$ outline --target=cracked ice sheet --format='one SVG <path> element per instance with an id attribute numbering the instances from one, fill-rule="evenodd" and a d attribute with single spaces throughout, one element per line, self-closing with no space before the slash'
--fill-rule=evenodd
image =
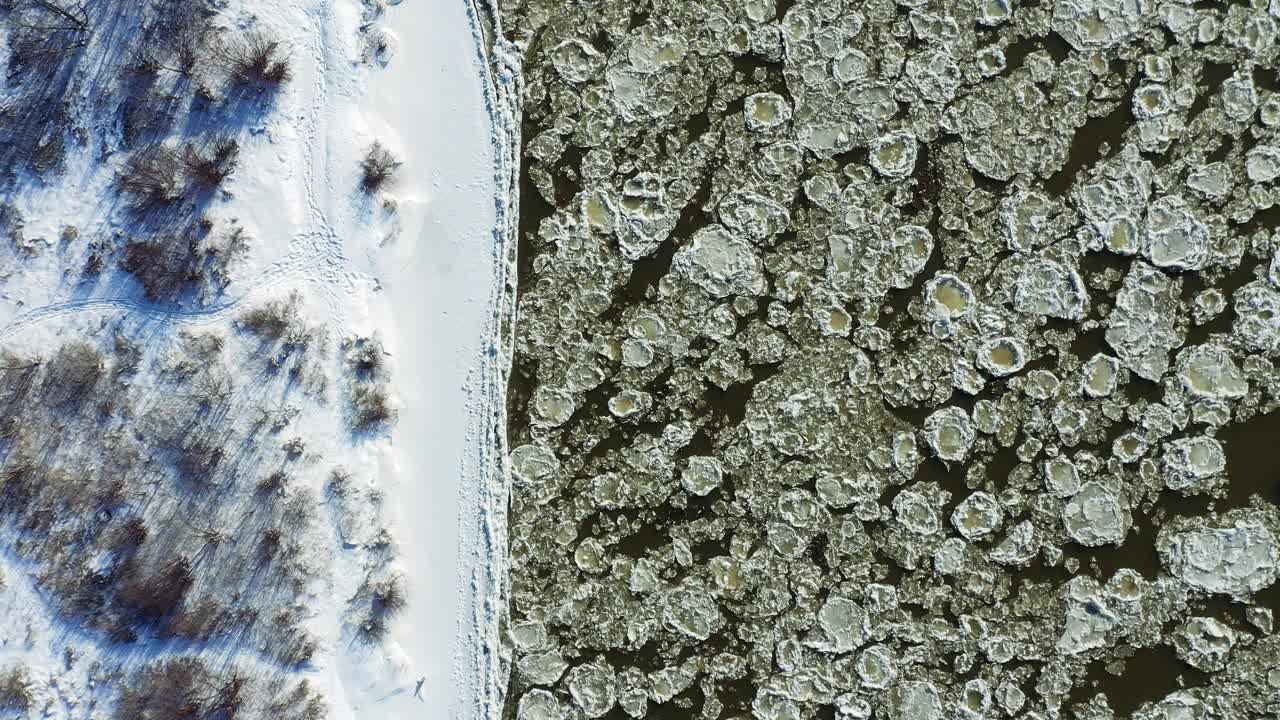
<path id="1" fill-rule="evenodd" d="M 481 540 L 460 522 L 476 493 L 462 485 L 480 482 L 475 468 L 464 470 L 464 454 L 475 457 L 477 438 L 467 419 L 476 416 L 478 362 L 492 341 L 487 335 L 500 275 L 495 263 L 495 199 L 499 192 L 494 176 L 493 122 L 484 102 L 485 75 L 466 1 L 411 0 L 388 8 L 384 24 L 393 36 L 394 54 L 387 68 L 373 74 L 363 117 L 349 118 L 389 147 L 403 163 L 394 194 L 400 218 L 400 236 L 366 256 L 367 271 L 379 278 L 383 286 L 370 303 L 367 324 L 385 333 L 401 410 L 391 451 L 378 457 L 408 585 L 410 604 L 391 629 L 388 657 L 372 659 L 355 652 L 340 662 L 338 696 L 344 695 L 352 717 L 405 718 L 470 717 L 477 714 L 469 693 L 479 681 L 464 669 L 478 652 L 464 594 L 474 588 L 464 581 L 461 558 Z"/>

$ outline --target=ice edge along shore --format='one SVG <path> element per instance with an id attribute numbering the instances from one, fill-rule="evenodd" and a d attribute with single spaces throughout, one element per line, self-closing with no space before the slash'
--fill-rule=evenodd
<path id="1" fill-rule="evenodd" d="M 510 650 L 500 635 L 508 620 L 508 576 L 507 510 L 511 476 L 507 444 L 506 390 L 512 365 L 516 314 L 516 271 L 518 240 L 522 78 L 520 52 L 503 37 L 500 14 L 490 0 L 464 0 L 478 58 L 483 70 L 485 104 L 492 120 L 495 195 L 494 260 L 498 281 L 492 286 L 491 309 L 486 329 L 487 347 L 469 382 L 469 450 L 463 459 L 462 480 L 478 490 L 478 496 L 465 492 L 460 495 L 459 530 L 463 536 L 459 554 L 461 605 L 453 664 L 460 691 L 452 715 L 496 720 L 501 717 L 511 662 Z"/>

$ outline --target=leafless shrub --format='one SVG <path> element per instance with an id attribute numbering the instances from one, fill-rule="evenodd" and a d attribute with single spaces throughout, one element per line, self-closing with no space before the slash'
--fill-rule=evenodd
<path id="1" fill-rule="evenodd" d="M 394 181 L 396 172 L 401 164 L 388 149 L 379 142 L 375 141 L 369 149 L 361 163 L 362 176 L 361 181 L 361 186 L 365 193 L 373 193 Z"/>
<path id="2" fill-rule="evenodd" d="M 50 67 L 76 52 L 87 44 L 91 31 L 87 8 L 84 2 L 69 0 L 15 0 L 9 20 L 12 31 L 9 43 L 11 72 L 22 72 Z"/>
<path id="3" fill-rule="evenodd" d="M 11 667 L 0 672 L 0 708 L 7 709 L 25 711 L 29 710 L 33 702 L 32 687 L 28 669 L 22 665 Z"/>
<path id="4" fill-rule="evenodd" d="M 179 557 L 157 570 L 148 573 L 142 568 L 132 567 L 133 571 L 141 576 L 130 577 L 122 586 L 118 595 L 120 601 L 144 619 L 153 620 L 169 614 L 179 605 L 193 582 L 191 561 L 185 557 Z"/>
<path id="5" fill-rule="evenodd" d="M 357 634 L 364 642 L 371 643 L 375 643 L 381 641 L 385 636 L 388 630 L 386 618 L 382 615 L 372 611 L 357 627 Z"/>
<path id="6" fill-rule="evenodd" d="M 62 126 L 53 126 L 45 133 L 41 135 L 32 148 L 30 159 L 30 165 L 36 173 L 42 175 L 58 171 L 64 166 L 66 154 L 66 143 Z"/>
<path id="7" fill-rule="evenodd" d="M 132 146 L 144 138 L 157 136 L 169 130 L 173 124 L 179 109 L 180 98 L 171 94 L 152 90 L 128 97 L 123 101 L 122 122 L 122 138 L 126 146 Z"/>
<path id="8" fill-rule="evenodd" d="M 346 498 L 352 491 L 352 476 L 349 470 L 341 466 L 336 466 L 331 472 L 325 487 L 325 492 L 337 498 Z"/>
<path id="9" fill-rule="evenodd" d="M 205 189 L 212 189 L 218 187 L 234 170 L 238 161 L 240 149 L 238 141 L 232 136 L 224 134 L 217 134 L 200 145 L 188 144 L 183 151 L 183 164 L 187 176 L 192 183 Z"/>
<path id="10" fill-rule="evenodd" d="M 101 353 L 98 349 L 83 341 L 73 341 L 62 345 L 48 364 L 43 386 L 44 394 L 48 401 L 56 405 L 62 405 L 81 402 L 89 395 L 105 372 L 105 364 Z"/>
<path id="11" fill-rule="evenodd" d="M 19 208 L 11 202 L 5 201 L 0 201 L 0 236 L 11 242 L 20 242 L 23 237 L 22 233 L 25 225 L 25 219 Z"/>
<path id="12" fill-rule="evenodd" d="M 195 230 L 179 235 L 155 238 L 129 238 L 124 245 L 121 267 L 139 281 L 149 299 L 159 301 L 175 301 L 188 292 L 195 292 L 199 297 L 222 292 L 231 280 L 231 269 L 247 252 L 248 240 L 242 228 L 235 227 L 218 239 L 208 240 Z"/>
<path id="13" fill-rule="evenodd" d="M 398 613 L 406 607 L 407 601 L 403 576 L 399 574 L 393 574 L 374 584 L 372 591 L 375 610 L 388 615 Z"/>
<path id="14" fill-rule="evenodd" d="M 277 470 L 270 473 L 259 480 L 256 485 L 256 492 L 263 495 L 283 495 L 284 491 L 290 480 L 290 476 L 282 470 Z"/>
<path id="15" fill-rule="evenodd" d="M 309 681 L 305 679 L 295 685 L 289 692 L 270 693 L 274 700 L 267 705 L 267 716 L 284 720 L 323 720 L 327 715 L 327 710 L 322 696 L 314 690 Z"/>
<path id="16" fill-rule="evenodd" d="M 194 641 L 204 641 L 214 636 L 232 621 L 232 613 L 221 603 L 207 598 L 200 601 L 184 605 L 169 622 L 166 629 L 172 635 Z"/>
<path id="17" fill-rule="evenodd" d="M 130 199 L 130 207 L 134 212 L 145 213 L 172 204 L 183 197 L 179 173 L 182 167 L 182 160 L 178 152 L 171 146 L 161 143 L 153 143 L 132 154 L 126 162 L 117 178 L 117 185 Z"/>
<path id="18" fill-rule="evenodd" d="M 170 299 L 179 294 L 183 288 L 193 281 L 192 269 L 194 253 L 190 241 L 180 238 L 162 239 L 130 238 L 125 245 L 120 267 L 140 281 L 148 298 L 153 300 Z"/>
<path id="19" fill-rule="evenodd" d="M 386 352 L 382 344 L 378 340 L 370 338 L 359 338 L 352 345 L 348 355 L 348 362 L 360 379 L 367 379 L 379 376 L 384 366 Z"/>
<path id="20" fill-rule="evenodd" d="M 318 642 L 303 628 L 301 615 L 297 610 L 286 608 L 276 613 L 272 620 L 275 630 L 275 636 L 280 640 L 271 650 L 271 655 L 284 665 L 297 666 L 309 662 L 318 650 Z"/>
<path id="21" fill-rule="evenodd" d="M 276 341 L 282 338 L 294 327 L 299 324 L 298 304 L 301 298 L 294 292 L 289 297 L 270 301 L 246 312 L 239 318 L 240 327 L 264 340 Z"/>
<path id="22" fill-rule="evenodd" d="M 141 518 L 135 517 L 129 519 L 114 530 L 109 542 L 110 547 L 118 552 L 138 548 L 145 542 L 148 536 L 148 531 L 145 523 Z"/>
<path id="23" fill-rule="evenodd" d="M 357 431 L 362 432 L 374 430 L 384 426 L 395 418 L 395 413 L 391 405 L 388 393 L 382 385 L 358 385 L 353 388 L 350 396 L 351 412 L 351 426 Z"/>
<path id="24" fill-rule="evenodd" d="M 212 673 L 202 662 L 194 658 L 185 657 L 158 661 L 146 667 L 133 682 L 127 683 L 121 694 L 117 710 L 117 716 L 131 718 L 159 718 L 170 719 L 204 717 L 209 710 L 205 698 Z"/>
<path id="25" fill-rule="evenodd" d="M 213 474 L 227 453 L 220 444 L 209 438 L 184 438 L 183 443 L 178 451 L 175 464 L 180 477 L 190 482 L 204 484 L 211 482 Z"/>
<path id="26" fill-rule="evenodd" d="M 186 8 L 178 7 L 179 17 L 165 24 L 156 44 L 138 49 L 128 64 L 127 70 L 138 75 L 153 75 L 166 71 L 185 77 L 193 77 L 202 60 L 206 57 L 209 49 L 207 42 L 208 35 L 207 24 L 200 21 L 194 9 L 194 3 L 189 3 Z"/>
<path id="27" fill-rule="evenodd" d="M 225 47 L 224 52 L 232 79 L 238 84 L 256 86 L 260 88 L 276 88 L 291 80 L 291 71 L 290 60 L 280 42 L 259 31 L 252 31 L 232 41 Z"/>
<path id="28" fill-rule="evenodd" d="M 31 393 L 35 386 L 39 370 L 44 363 L 38 358 L 19 356 L 7 350 L 0 350 L 0 440 L 12 440 L 18 429 L 16 418 L 19 412 L 25 407 Z"/>
<path id="29" fill-rule="evenodd" d="M 0 471 L 0 513 L 17 514 L 24 512 L 30 505 L 42 483 L 43 470 L 30 459 L 20 453 Z"/>
<path id="30" fill-rule="evenodd" d="M 281 548 L 282 540 L 282 535 L 279 530 L 272 528 L 263 532 L 259 540 L 257 548 L 258 561 L 263 564 L 268 563 L 277 556 Z"/>

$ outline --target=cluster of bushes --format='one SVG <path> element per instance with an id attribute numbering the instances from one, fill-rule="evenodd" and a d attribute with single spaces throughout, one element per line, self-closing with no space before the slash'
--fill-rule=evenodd
<path id="1" fill-rule="evenodd" d="M 266 369 L 269 374 L 285 373 L 292 385 L 302 387 L 309 396 L 322 396 L 327 388 L 328 379 L 324 366 L 324 355 L 328 348 L 328 337 L 323 328 L 310 324 L 303 318 L 301 310 L 301 296 L 296 290 L 288 295 L 259 304 L 242 313 L 237 320 L 237 328 L 258 340 L 258 354 L 266 359 Z"/>
<path id="2" fill-rule="evenodd" d="M 30 709 L 33 703 L 32 684 L 28 669 L 22 665 L 16 665 L 0 670 L 0 710 L 11 710 L 26 711 Z"/>
<path id="3" fill-rule="evenodd" d="M 5 0 L 0 3 L 0 24 L 7 37 L 7 67 L 13 101 L 0 108 L 0 180 L 12 182 L 23 168 L 44 174 L 61 168 L 81 98 L 94 97 L 94 110 L 118 101 L 126 145 L 148 136 L 167 133 L 185 111 L 208 109 L 216 102 L 226 106 L 225 120 L 232 123 L 241 114 L 232 106 L 279 90 L 292 76 L 288 47 L 259 28 L 238 32 L 218 32 L 209 21 L 215 10 L 207 3 L 160 0 L 88 2 L 84 0 Z"/>
<path id="4" fill-rule="evenodd" d="M 227 382 L 225 339 L 216 333 L 187 334 L 155 366 L 156 394 L 140 392 L 130 381 L 141 362 L 136 345 L 117 332 L 106 353 L 87 340 L 68 341 L 44 358 L 0 352 L 0 525 L 16 539 L 14 549 L 34 567 L 36 582 L 63 618 L 109 641 L 127 643 L 143 637 L 180 638 L 193 642 L 226 641 L 238 646 L 267 648 L 263 654 L 285 668 L 309 661 L 318 646 L 298 609 L 315 577 L 312 557 L 319 503 L 313 492 L 289 484 L 286 463 L 295 461 L 303 441 L 260 443 L 250 410 L 261 400 L 262 383 L 237 387 Z"/>
<path id="5" fill-rule="evenodd" d="M 352 381 L 348 394 L 348 413 L 350 425 L 355 432 L 364 433 L 380 430 L 395 420 L 396 416 L 387 387 L 387 379 L 384 367 L 385 351 L 380 342 L 372 338 L 358 338 L 345 344 L 348 365 L 352 370 Z"/>
<path id="6" fill-rule="evenodd" d="M 87 280 L 100 275 L 115 254 L 124 270 L 138 279 L 149 298 L 156 301 L 203 300 L 225 288 L 247 238 L 237 229 L 214 235 L 204 212 L 237 165 L 243 129 L 270 106 L 267 100 L 292 78 L 288 46 L 262 29 L 217 30 L 211 3 L 160 0 L 88 2 L 84 0 L 1 0 L 0 31 L 7 39 L 8 92 L 0 103 L 0 191 L 21 181 L 26 170 L 41 179 L 60 169 L 72 148 L 102 148 L 101 158 L 120 156 L 115 187 L 130 215 L 124 245 L 89 249 L 83 272 Z M 85 113 L 99 114 L 117 110 L 119 137 L 92 137 L 89 128 L 103 126 L 98 117 L 86 121 Z"/>
<path id="7" fill-rule="evenodd" d="M 234 172 L 239 158 L 240 146 L 233 136 L 219 132 L 198 140 L 175 144 L 160 142 L 149 144 L 130 155 L 117 178 L 117 187 L 126 195 L 131 209 L 138 214 L 151 213 L 184 199 L 192 198 L 195 193 L 215 189 Z"/>
<path id="8" fill-rule="evenodd" d="M 248 252 L 249 239 L 243 228 L 234 225 L 218 235 L 201 225 L 171 236 L 131 237 L 125 241 L 121 251 L 120 266 L 140 283 L 147 297 L 152 300 L 176 301 L 188 297 L 203 299 L 223 292 L 232 280 L 232 268 Z"/>
<path id="9" fill-rule="evenodd" d="M 323 700 L 307 680 L 292 683 L 281 677 L 262 677 L 262 673 L 220 663 L 216 669 L 197 657 L 183 656 L 154 661 L 142 668 L 126 683 L 118 701 L 117 717 L 166 719 L 175 718 L 278 718 L 282 720 L 322 720 L 328 714 Z"/>

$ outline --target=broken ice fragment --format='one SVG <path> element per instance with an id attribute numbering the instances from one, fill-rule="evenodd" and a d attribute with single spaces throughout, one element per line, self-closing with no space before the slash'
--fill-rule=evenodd
<path id="1" fill-rule="evenodd" d="M 1164 196 L 1152 203 L 1149 209 L 1146 222 L 1146 233 L 1145 254 L 1156 267 L 1189 270 L 1202 269 L 1209 257 L 1209 236 L 1207 226 L 1194 215 L 1193 211 L 1183 198 L 1172 196 Z"/>
<path id="2" fill-rule="evenodd" d="M 526 693 L 519 701 L 516 716 L 518 720 L 562 720 L 564 716 L 557 698 L 546 689 L 534 689 Z"/>
<path id="3" fill-rule="evenodd" d="M 1008 20 L 1012 14 L 1012 8 L 1010 0 L 977 0 L 977 23 L 987 27 L 994 27 Z"/>
<path id="4" fill-rule="evenodd" d="M 1044 462 L 1043 466 L 1045 487 L 1054 497 L 1067 498 L 1079 492 L 1081 485 L 1078 469 L 1071 461 L 1064 457 L 1057 457 Z"/>
<path id="5" fill-rule="evenodd" d="M 654 352 L 652 346 L 646 341 L 635 338 L 630 338 L 622 342 L 622 361 L 625 366 L 635 368 L 647 367 L 654 359 Z"/>
<path id="6" fill-rule="evenodd" d="M 1103 397 L 1108 396 L 1114 391 L 1117 384 L 1120 367 L 1119 361 L 1113 357 L 1099 353 L 1094 355 L 1082 368 L 1081 388 L 1088 397 Z"/>
<path id="7" fill-rule="evenodd" d="M 932 683 L 925 681 L 905 681 L 893 687 L 888 694 L 889 717 L 893 720 L 937 720 L 942 717 L 942 704 L 941 697 L 937 689 Z"/>
<path id="8" fill-rule="evenodd" d="M 1084 316 L 1088 296 L 1083 281 L 1075 269 L 1054 261 L 1037 258 L 1023 265 L 1014 292 L 1014 306 L 1019 312 L 1069 320 L 1078 320 Z"/>
<path id="9" fill-rule="evenodd" d="M 602 572 L 606 566 L 604 560 L 604 550 L 600 543 L 594 538 L 589 538 L 580 544 L 574 553 L 574 560 L 578 568 L 584 572 L 594 574 Z"/>
<path id="10" fill-rule="evenodd" d="M 989 46 L 983 48 L 976 53 L 975 61 L 980 73 L 985 77 L 992 77 L 998 74 L 1006 68 L 1006 58 L 1004 53 L 999 47 Z"/>
<path id="11" fill-rule="evenodd" d="M 1082 50 L 1112 47 L 1134 34 L 1138 29 L 1143 17 L 1152 12 L 1154 5 L 1146 0 L 1055 0 L 1051 28 L 1060 35 L 1076 50 Z"/>
<path id="12" fill-rule="evenodd" d="M 534 422 L 538 424 L 553 426 L 558 426 L 568 421 L 576 409 L 576 405 L 571 394 L 564 390 L 543 385 L 536 390 L 533 398 Z"/>
<path id="13" fill-rule="evenodd" d="M 991 554 L 992 559 L 999 563 L 1006 565 L 1022 565 L 1034 558 L 1038 548 L 1038 544 L 1035 538 L 1035 529 L 1030 520 L 1024 520 L 1012 528 L 1006 535 L 1005 539 L 998 544 Z"/>
<path id="14" fill-rule="evenodd" d="M 864 626 L 867 618 L 866 613 L 861 606 L 848 598 L 832 594 L 818 612 L 818 622 L 829 641 L 820 648 L 837 653 L 849 652 L 867 641 Z"/>
<path id="15" fill-rule="evenodd" d="M 890 179 L 899 179 L 910 175 L 915 167 L 917 156 L 917 142 L 914 134 L 904 131 L 898 131 L 877 138 L 871 145 L 869 158 L 872 166 L 879 174 Z"/>
<path id="16" fill-rule="evenodd" d="M 947 52 L 936 50 L 927 50 L 909 57 L 905 65 L 905 76 L 923 100 L 938 103 L 946 103 L 953 99 L 963 79 L 959 67 Z"/>
<path id="17" fill-rule="evenodd" d="M 855 667 L 860 679 L 865 687 L 872 689 L 884 689 L 893 683 L 897 677 L 896 661 L 890 651 L 884 645 L 872 645 L 861 652 Z"/>
<path id="18" fill-rule="evenodd" d="M 1216 201 L 1220 201 L 1228 197 L 1232 189 L 1233 182 L 1229 165 L 1224 162 L 1218 161 L 1191 170 L 1188 174 L 1186 185 L 1191 189 L 1208 199 Z"/>
<path id="19" fill-rule="evenodd" d="M 1130 604 L 1139 601 L 1146 590 L 1146 580 L 1135 570 L 1128 568 L 1121 568 L 1115 572 L 1107 583 L 1106 590 L 1108 596 L 1121 603 Z"/>
<path id="20" fill-rule="evenodd" d="M 621 192 L 620 211 L 616 219 L 614 228 L 622 255 L 627 259 L 633 261 L 653 253 L 669 236 L 676 224 L 676 215 L 667 203 L 663 177 L 649 173 L 640 173 L 625 181 Z"/>
<path id="21" fill-rule="evenodd" d="M 1103 231 L 1103 241 L 1107 249 L 1116 254 L 1128 256 L 1135 255 L 1139 250 L 1138 225 L 1133 219 L 1125 216 L 1118 216 L 1106 222 Z"/>
<path id="22" fill-rule="evenodd" d="M 773 129 L 788 122 L 791 117 L 791 106 L 780 94 L 769 92 L 752 95 L 746 99 L 744 107 L 744 115 L 747 128 L 754 132 L 762 132 Z"/>
<path id="23" fill-rule="evenodd" d="M 615 676 L 612 668 L 602 661 L 578 666 L 570 672 L 568 681 L 569 691 L 574 702 L 588 718 L 600 717 L 608 712 L 616 703 L 616 689 Z"/>
<path id="24" fill-rule="evenodd" d="M 718 211 L 721 222 L 730 230 L 743 235 L 757 242 L 765 240 L 786 230 L 790 223 L 790 214 L 786 207 L 770 199 L 748 191 L 743 191 L 730 194 L 719 203 Z"/>
<path id="25" fill-rule="evenodd" d="M 1173 643 L 1180 659 L 1201 671 L 1208 672 L 1221 670 L 1225 666 L 1228 656 L 1236 642 L 1236 634 L 1231 628 L 1211 617 L 1192 617 L 1173 635 Z"/>
<path id="26" fill-rule="evenodd" d="M 999 529 L 1003 516 L 1003 512 L 998 501 L 988 493 L 980 490 L 970 495 L 956 507 L 951 517 L 952 525 L 968 540 L 978 540 Z"/>
<path id="27" fill-rule="evenodd" d="M 572 83 L 583 83 L 593 78 L 604 68 L 606 57 L 590 45 L 580 39 L 572 39 L 555 46 L 551 51 L 550 56 L 552 65 L 565 80 Z"/>
<path id="28" fill-rule="evenodd" d="M 537 484 L 557 473 L 560 468 L 560 462 L 551 451 L 541 444 L 532 443 L 519 446 L 511 451 L 510 458 L 514 477 L 517 482 L 525 484 Z"/>
<path id="29" fill-rule="evenodd" d="M 941 523 L 938 511 L 933 502 L 917 491 L 909 489 L 901 491 L 894 499 L 892 505 L 899 523 L 912 532 L 919 535 L 932 535 L 938 533 L 941 528 Z"/>
<path id="30" fill-rule="evenodd" d="M 1272 285 L 1262 281 L 1254 281 L 1238 289 L 1234 296 L 1235 321 L 1232 328 L 1233 335 L 1237 336 L 1245 346 L 1253 350 L 1271 353 L 1280 352 L 1280 294 Z"/>
<path id="31" fill-rule="evenodd" d="M 948 321 L 952 321 L 965 317 L 973 311 L 973 295 L 969 285 L 954 275 L 946 273 L 939 273 L 925 284 L 924 290 L 925 310 L 926 318 Z"/>
<path id="32" fill-rule="evenodd" d="M 1243 397 L 1248 391 L 1248 382 L 1226 349 L 1213 343 L 1186 347 L 1178 354 L 1176 371 L 1182 385 L 1193 397 L 1216 399 L 1233 399 Z"/>
<path id="33" fill-rule="evenodd" d="M 1258 518 L 1244 517 L 1227 526 L 1208 526 L 1173 532 L 1162 530 L 1157 540 L 1157 548 L 1164 564 L 1172 574 L 1193 587 L 1212 593 L 1236 596 L 1243 596 L 1260 590 L 1275 582 L 1280 564 L 1280 549 L 1275 534 Z"/>
<path id="34" fill-rule="evenodd" d="M 1176 320 L 1181 306 L 1176 287 L 1167 275 L 1141 262 L 1134 262 L 1126 276 L 1116 301 L 1116 306 L 1109 317 L 1105 338 L 1125 365 L 1140 377 L 1155 382 L 1160 380 L 1169 365 L 1168 351 L 1180 343 L 1176 330 Z"/>
<path id="35" fill-rule="evenodd" d="M 792 489 L 783 494 L 778 500 L 777 509 L 780 516 L 794 527 L 803 528 L 810 527 L 816 522 L 819 512 L 819 507 L 812 494 L 807 491 L 798 489 Z"/>
<path id="36" fill-rule="evenodd" d="M 951 406 L 934 412 L 924 421 L 924 431 L 927 443 L 936 456 L 946 461 L 962 461 L 966 459 L 974 440 L 975 433 L 970 419 L 961 408 Z"/>
<path id="37" fill-rule="evenodd" d="M 980 368 L 993 377 L 1003 377 L 1017 372 L 1025 366 L 1026 360 L 1025 350 L 1021 341 L 1012 337 L 998 337 L 983 342 L 979 347 L 976 354 L 975 362 Z"/>
<path id="38" fill-rule="evenodd" d="M 1007 232 L 1008 249 L 1020 252 L 1028 251 L 1048 240 L 1041 236 L 1050 220 L 1057 213 L 1057 208 L 1053 201 L 1041 193 L 1028 190 L 1023 190 L 1001 201 L 1001 212 Z"/>
<path id="39" fill-rule="evenodd" d="M 533 684 L 538 685 L 550 685 L 559 680 L 568 665 L 563 659 L 558 650 L 550 650 L 545 652 L 528 656 L 521 662 L 520 666 L 523 677 Z"/>
<path id="40" fill-rule="evenodd" d="M 709 456 L 694 456 L 689 458 L 687 466 L 681 475 L 681 484 L 689 492 L 695 495 L 704 496 L 721 485 L 723 478 L 723 471 L 718 460 Z"/>
<path id="41" fill-rule="evenodd" d="M 664 623 L 669 627 L 697 640 L 706 640 L 721 623 L 721 617 L 715 601 L 705 590 L 691 583 L 687 583 L 672 590 L 665 599 L 663 614 Z"/>
<path id="42" fill-rule="evenodd" d="M 1256 182 L 1269 182 L 1280 176 L 1280 147 L 1269 145 L 1259 145 L 1247 151 L 1245 163 L 1246 173 L 1250 180 Z"/>
<path id="43" fill-rule="evenodd" d="M 832 65 L 833 77 L 840 83 L 851 83 L 867 77 L 872 66 L 872 62 L 866 54 L 856 49 L 847 49 L 837 56 Z"/>
<path id="44" fill-rule="evenodd" d="M 1169 443 L 1164 456 L 1166 486 L 1171 490 L 1184 491 L 1202 486 L 1205 481 L 1223 472 L 1225 468 L 1225 454 L 1221 445 L 1215 438 L 1205 436 L 1178 439 Z"/>
<path id="45" fill-rule="evenodd" d="M 749 244 L 728 232 L 718 224 L 697 231 L 691 242 L 675 253 L 672 263 L 672 272 L 678 277 L 686 279 L 704 290 L 707 294 L 717 298 L 732 295 L 758 295 L 764 290 L 764 277 L 761 263 Z"/>
<path id="46" fill-rule="evenodd" d="M 1128 504 L 1123 495 L 1110 486 L 1098 481 L 1091 480 L 1085 483 L 1079 492 L 1070 499 L 1062 511 L 1062 519 L 1068 535 L 1077 542 L 1089 548 L 1108 544 L 1120 545 L 1128 530 L 1131 520 Z"/>
<path id="47" fill-rule="evenodd" d="M 651 396 L 647 393 L 628 389 L 623 391 L 609 399 L 608 406 L 611 414 L 619 418 L 629 417 L 646 410 L 652 402 Z"/>
<path id="48" fill-rule="evenodd" d="M 888 252 L 890 256 L 890 286 L 899 289 L 909 287 L 918 273 L 923 270 L 933 249 L 933 238 L 928 229 L 918 225 L 907 224 L 897 227 L 890 235 Z"/>
<path id="49" fill-rule="evenodd" d="M 1111 612 L 1102 598 L 1096 595 L 1089 595 L 1080 600 L 1070 599 L 1066 614 L 1063 633 L 1057 643 L 1058 652 L 1069 655 L 1076 654 L 1106 645 L 1106 631 L 1116 624 L 1117 618 Z"/>

